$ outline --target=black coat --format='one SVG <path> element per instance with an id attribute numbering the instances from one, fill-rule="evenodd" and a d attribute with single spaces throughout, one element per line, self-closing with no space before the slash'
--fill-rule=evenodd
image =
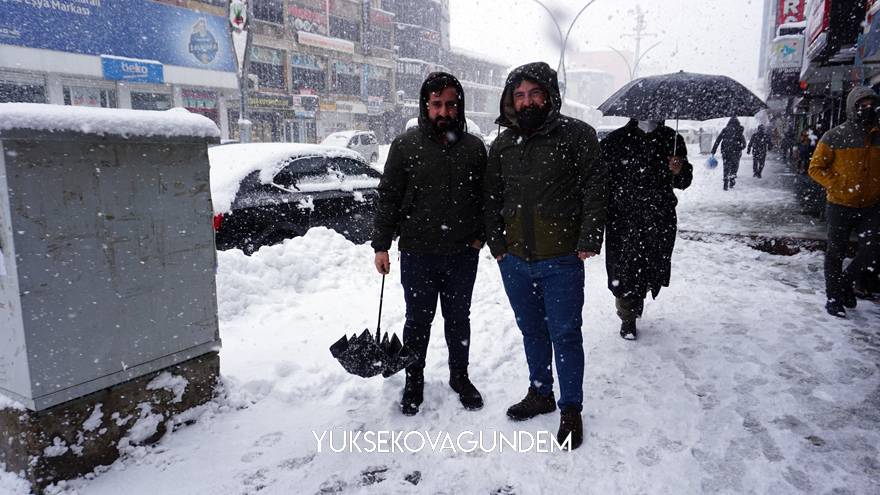
<path id="1" fill-rule="evenodd" d="M 632 120 L 626 126 L 611 133 L 600 143 L 602 159 L 609 172 L 608 218 L 605 237 L 608 288 L 617 297 L 644 297 L 650 291 L 655 298 L 662 287 L 670 285 L 671 258 L 676 236 L 677 217 L 675 211 L 677 200 L 672 188 L 685 189 L 691 184 L 694 169 L 686 160 L 687 151 L 684 139 L 669 127 L 660 126 L 648 135 L 638 128 L 636 121 Z M 668 158 L 673 155 L 674 139 L 678 141 L 675 155 L 686 159 L 679 175 L 673 175 L 668 167 Z"/>
<path id="2" fill-rule="evenodd" d="M 727 157 L 731 159 L 738 160 L 746 146 L 746 141 L 743 133 L 744 129 L 737 119 L 731 119 L 731 121 L 724 127 L 714 143 L 711 154 L 715 154 L 720 145 L 722 157 L 729 161 Z"/>
<path id="3" fill-rule="evenodd" d="M 763 128 L 759 128 L 751 137 L 748 144 L 747 153 L 752 153 L 755 158 L 762 159 L 766 157 L 767 152 L 772 146 L 770 135 Z"/>
<path id="4" fill-rule="evenodd" d="M 392 142 L 378 189 L 379 197 L 374 224 L 372 246 L 375 251 L 388 251 L 395 236 L 399 236 L 398 248 L 403 251 L 421 254 L 449 255 L 463 252 L 475 240 L 483 240 L 482 180 L 486 164 L 486 149 L 481 140 L 465 131 L 464 101 L 462 88 L 450 74 L 436 73 L 429 76 L 422 88 L 421 113 L 418 126 L 399 136 Z M 454 140 L 444 144 L 436 136 L 427 117 L 427 94 L 425 87 L 432 77 L 445 77 L 453 81 L 459 93 L 459 123 Z"/>
<path id="5" fill-rule="evenodd" d="M 584 122 L 560 114 L 561 100 L 556 73 L 544 62 L 523 65 L 510 73 L 500 103 L 501 116 L 496 122 L 506 128 L 494 142 L 489 154 L 484 191 L 486 232 L 492 256 L 509 253 L 528 260 L 552 259 L 582 251 L 600 252 L 605 219 L 606 172 L 598 157 L 598 142 L 595 130 Z M 535 81 L 547 92 L 551 108 L 543 125 L 533 133 L 528 133 L 519 127 L 513 106 L 512 92 L 523 78 Z"/>

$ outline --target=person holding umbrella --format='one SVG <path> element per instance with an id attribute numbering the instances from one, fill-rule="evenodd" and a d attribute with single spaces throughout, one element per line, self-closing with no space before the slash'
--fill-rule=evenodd
<path id="1" fill-rule="evenodd" d="M 826 219 L 827 223 L 827 246 L 824 264 L 826 288 L 826 311 L 833 316 L 846 317 L 845 308 L 855 308 L 857 304 L 853 286 L 863 270 L 876 274 L 880 268 L 880 162 L 880 126 L 878 119 L 879 96 L 869 87 L 862 86 L 853 88 L 846 100 L 847 121 L 829 131 L 821 138 L 809 164 L 808 174 L 827 191 Z M 842 266 L 852 233 L 858 237 L 858 249 L 855 257 L 844 271 Z"/>
<path id="2" fill-rule="evenodd" d="M 642 316 L 644 301 L 649 291 L 655 299 L 661 288 L 670 285 L 671 259 L 675 241 L 677 225 L 675 188 L 684 190 L 691 185 L 694 167 L 687 161 L 687 150 L 684 139 L 671 128 L 658 121 L 638 121 L 631 119 L 627 125 L 609 134 L 601 143 L 601 158 L 609 171 L 608 216 L 605 239 L 608 288 L 615 295 L 617 314 L 621 320 L 620 336 L 628 341 L 637 339 L 636 320 Z"/>
<path id="3" fill-rule="evenodd" d="M 464 92 L 458 80 L 450 74 L 437 72 L 428 75 L 421 88 L 418 125 L 396 138 L 391 145 L 380 184 L 372 244 L 376 270 L 385 275 L 390 271 L 389 249 L 395 235 L 399 235 L 401 277 L 406 305 L 406 320 L 403 331 L 403 344 L 417 356 L 416 362 L 406 368 L 406 380 L 400 404 L 401 413 L 410 416 L 417 413 L 423 401 L 425 359 L 438 298 L 444 319 L 446 341 L 449 352 L 450 386 L 458 395 L 464 409 L 477 410 L 483 406 L 482 396 L 469 379 L 468 371 L 471 334 L 469 315 L 478 262 L 478 254 L 484 238 L 482 220 L 482 180 L 486 164 L 485 144 L 466 131 Z"/>
<path id="4" fill-rule="evenodd" d="M 772 146 L 770 135 L 766 130 L 764 125 L 759 125 L 756 131 L 750 138 L 746 152 L 748 154 L 752 154 L 753 158 L 753 176 L 757 178 L 761 178 L 763 169 L 765 165 L 766 156 L 767 152 Z"/>
<path id="5" fill-rule="evenodd" d="M 510 419 L 519 421 L 555 411 L 552 364 L 555 360 L 560 393 L 558 404 L 561 412 L 557 441 L 563 443 L 569 438 L 571 449 L 577 448 L 583 440 L 582 418 L 584 359 L 582 324 L 585 274 L 584 261 L 600 252 L 606 212 L 606 169 L 600 161 L 597 134 L 589 124 L 560 114 L 562 101 L 555 71 L 542 61 L 519 66 L 509 74 L 501 97 L 499 125 L 507 128 L 494 142 L 490 151 L 485 182 L 485 221 L 488 245 L 499 266 L 504 287 L 522 335 L 529 374 L 529 385 L 526 397 L 506 410 Z"/>
<path id="6" fill-rule="evenodd" d="M 720 144 L 723 162 L 723 189 L 733 188 L 735 184 L 743 149 L 747 147 L 743 132 L 743 127 L 736 117 L 731 117 L 727 124 L 721 132 L 715 142 L 711 151 L 712 156 L 715 154 Z"/>

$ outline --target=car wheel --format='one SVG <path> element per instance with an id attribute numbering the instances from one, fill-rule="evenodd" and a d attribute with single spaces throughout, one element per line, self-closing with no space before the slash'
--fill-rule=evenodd
<path id="1" fill-rule="evenodd" d="M 370 158 L 370 163 L 374 163 L 378 161 L 378 155 L 377 153 L 373 153 Z"/>

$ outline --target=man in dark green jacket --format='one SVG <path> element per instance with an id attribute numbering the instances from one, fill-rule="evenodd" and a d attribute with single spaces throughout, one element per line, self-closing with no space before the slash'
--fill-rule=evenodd
<path id="1" fill-rule="evenodd" d="M 467 132 L 464 108 L 464 92 L 458 80 L 450 74 L 438 72 L 429 75 L 421 87 L 419 125 L 397 137 L 392 143 L 379 186 L 379 196 L 372 245 L 375 251 L 375 267 L 384 275 L 390 271 L 389 249 L 395 236 L 399 236 L 401 275 L 406 305 L 406 320 L 403 332 L 403 343 L 417 354 L 419 360 L 406 370 L 406 381 L 400 405 L 403 415 L 415 415 L 423 401 L 424 369 L 431 327 L 439 297 L 445 325 L 445 336 L 449 352 L 450 384 L 467 410 L 482 408 L 483 399 L 468 377 L 470 334 L 469 313 L 479 254 L 483 239 L 481 187 L 486 161 L 486 150 L 481 140 Z"/>
<path id="2" fill-rule="evenodd" d="M 508 76 L 501 100 L 498 124 L 507 128 L 493 143 L 487 166 L 484 193 L 487 242 L 499 265 L 505 289 L 523 337 L 531 384 L 525 398 L 508 409 L 507 414 L 512 420 L 523 420 L 556 410 L 551 366 L 554 354 L 559 381 L 561 418 L 557 440 L 564 443 L 569 437 L 571 448 L 577 448 L 584 437 L 581 416 L 583 392 L 584 355 L 581 329 L 584 298 L 584 261 L 600 252 L 606 215 L 606 170 L 599 160 L 599 146 L 595 130 L 585 123 L 559 114 L 562 104 L 555 71 L 545 63 L 539 62 L 518 67 Z"/>

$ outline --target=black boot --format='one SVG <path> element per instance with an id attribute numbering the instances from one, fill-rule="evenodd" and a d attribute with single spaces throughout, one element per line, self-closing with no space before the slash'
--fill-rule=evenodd
<path id="1" fill-rule="evenodd" d="M 728 190 L 728 181 L 726 178 L 723 182 L 723 190 Z"/>
<path id="2" fill-rule="evenodd" d="M 731 177 L 729 180 L 729 188 L 732 189 L 734 188 L 736 182 L 734 177 Z"/>
<path id="3" fill-rule="evenodd" d="M 635 320 L 632 321 L 626 321 L 622 322 L 620 330 L 620 335 L 623 339 L 628 340 L 637 340 L 638 333 Z"/>
<path id="4" fill-rule="evenodd" d="M 483 406 L 483 400 L 481 395 L 469 379 L 467 368 L 456 368 L 450 370 L 450 376 L 449 385 L 459 396 L 460 401 L 466 410 L 480 410 Z"/>
<path id="5" fill-rule="evenodd" d="M 414 370 L 406 370 L 406 380 L 400 404 L 401 413 L 407 416 L 412 416 L 418 413 L 419 407 L 423 401 L 424 380 L 423 369 L 418 369 Z"/>
<path id="6" fill-rule="evenodd" d="M 557 436 L 557 443 L 562 445 L 570 435 L 571 436 L 570 447 L 571 450 L 577 449 L 582 443 L 583 439 L 583 425 L 580 412 L 573 408 L 564 408 L 561 412 L 560 424 Z"/>
<path id="7" fill-rule="evenodd" d="M 842 318 L 846 318 L 846 313 L 844 308 L 842 304 L 837 301 L 832 299 L 827 301 L 825 306 L 826 310 L 830 315 Z"/>
<path id="8" fill-rule="evenodd" d="M 507 411 L 507 415 L 511 420 L 520 421 L 530 419 L 538 415 L 552 412 L 556 410 L 555 396 L 552 391 L 546 396 L 540 395 L 536 388 L 530 386 L 527 394 L 525 398 L 519 402 L 511 406 Z"/>
<path id="9" fill-rule="evenodd" d="M 857 307 L 857 301 L 855 293 L 853 288 L 849 287 L 845 292 L 842 299 L 842 303 L 844 307 L 849 309 L 853 309 Z"/>

